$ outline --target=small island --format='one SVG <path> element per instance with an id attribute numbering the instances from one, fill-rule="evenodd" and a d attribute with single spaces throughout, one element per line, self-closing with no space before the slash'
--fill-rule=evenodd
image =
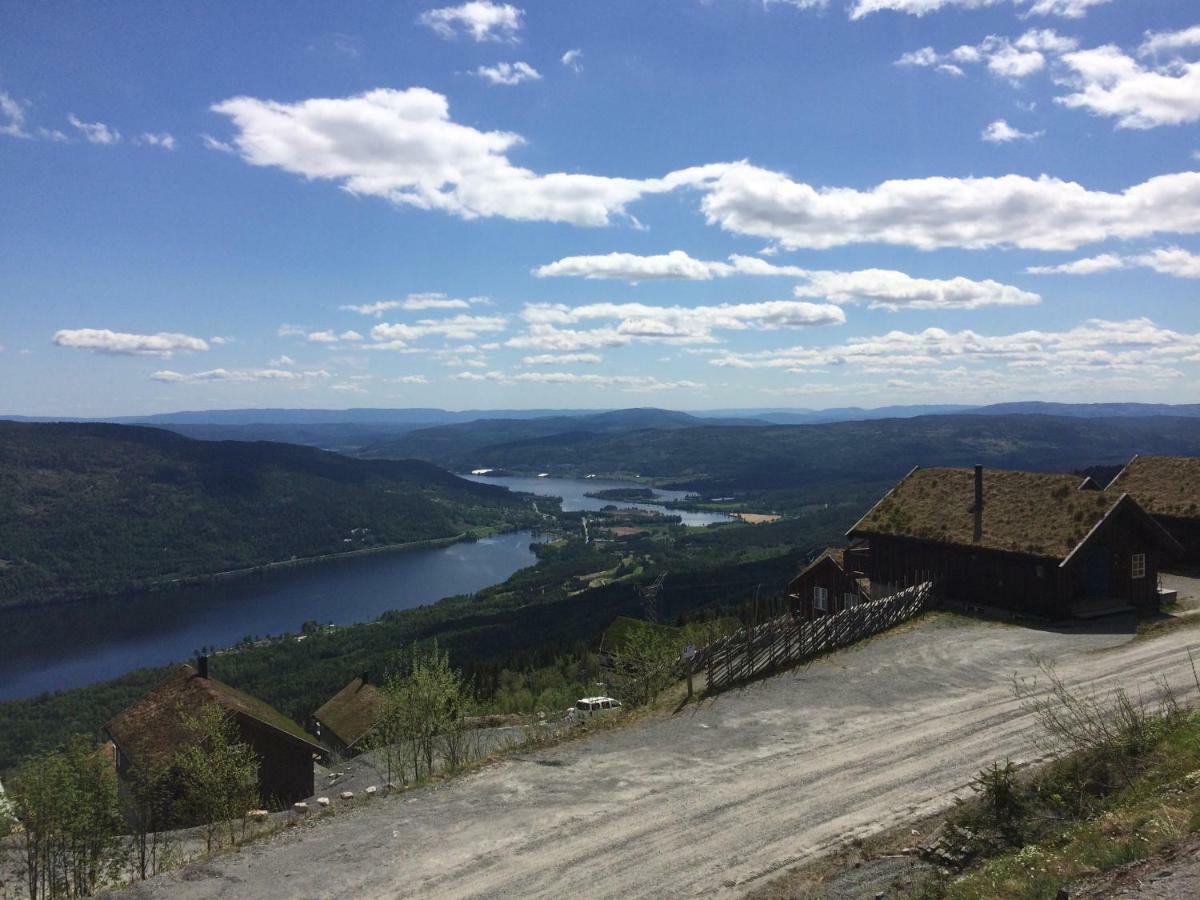
<path id="1" fill-rule="evenodd" d="M 651 488 L 620 488 L 600 490 L 586 493 L 587 497 L 601 500 L 623 502 L 643 502 L 655 500 L 655 493 Z"/>

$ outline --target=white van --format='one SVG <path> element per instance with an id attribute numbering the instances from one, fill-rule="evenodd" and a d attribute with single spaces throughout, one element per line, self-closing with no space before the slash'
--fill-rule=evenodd
<path id="1" fill-rule="evenodd" d="M 582 721 L 597 716 L 605 715 L 621 708 L 621 702 L 610 697 L 604 696 L 581 698 L 575 705 L 566 711 L 567 720 Z"/>

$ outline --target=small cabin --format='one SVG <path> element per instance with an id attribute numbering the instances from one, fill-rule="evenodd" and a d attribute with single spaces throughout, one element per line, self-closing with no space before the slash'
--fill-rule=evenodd
<path id="1" fill-rule="evenodd" d="M 209 676 L 207 657 L 201 656 L 196 666 L 182 665 L 154 688 L 102 727 L 114 747 L 118 778 L 126 779 L 140 761 L 153 757 L 168 759 L 189 740 L 183 719 L 198 715 L 206 705 L 215 703 L 228 713 L 236 725 L 239 738 L 247 744 L 258 758 L 258 787 L 261 801 L 269 808 L 283 808 L 314 793 L 314 761 L 325 753 L 314 739 L 295 723 L 266 703 Z"/>
<path id="2" fill-rule="evenodd" d="M 1158 610 L 1158 571 L 1182 552 L 1180 544 L 1127 493 L 1098 489 L 1075 476 L 977 468 L 917 468 L 896 485 L 848 533 L 849 538 L 865 540 L 869 546 L 868 574 L 876 597 L 931 578 L 948 602 L 1053 622 L 1132 609 L 1147 612 Z"/>
<path id="3" fill-rule="evenodd" d="M 793 617 L 799 620 L 809 620 L 825 615 L 830 615 L 870 600 L 870 588 L 865 578 L 860 577 L 851 564 L 856 548 L 849 550 L 828 548 L 819 555 L 789 583 L 788 592 Z"/>
<path id="4" fill-rule="evenodd" d="M 313 714 L 313 725 L 316 736 L 322 744 L 343 757 L 356 755 L 363 750 L 368 736 L 378 720 L 382 698 L 378 689 L 371 683 L 367 672 L 363 672 L 352 680 Z"/>
<path id="5" fill-rule="evenodd" d="M 1200 568 L 1200 457 L 1141 456 L 1137 455 L 1115 476 L 1108 489 L 1128 493 L 1182 545 L 1183 551 L 1178 563 L 1189 568 Z"/>

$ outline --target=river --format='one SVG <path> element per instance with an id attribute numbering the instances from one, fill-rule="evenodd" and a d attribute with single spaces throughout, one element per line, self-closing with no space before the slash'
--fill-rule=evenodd
<path id="1" fill-rule="evenodd" d="M 604 490 L 651 487 L 637 482 L 606 480 L 594 478 L 581 478 L 463 475 L 461 477 L 482 483 L 505 486 L 514 491 L 527 492 L 542 496 L 562 498 L 562 511 L 582 511 L 599 510 L 608 505 L 615 505 L 622 508 L 634 508 L 680 516 L 682 524 L 690 526 L 704 526 L 717 523 L 735 521 L 728 514 L 713 512 L 697 512 L 669 509 L 652 502 L 635 502 L 604 500 L 585 495 Z M 686 492 L 652 488 L 656 500 L 663 501 L 684 500 L 690 495 Z"/>
<path id="2" fill-rule="evenodd" d="M 0 702 L 112 679 L 136 668 L 162 665 L 188 658 L 201 646 L 230 646 L 245 637 L 298 632 L 305 621 L 344 624 L 372 620 L 387 610 L 412 608 L 454 595 L 471 593 L 505 580 L 514 572 L 537 562 L 529 544 L 536 538 L 527 530 L 439 548 L 377 553 L 328 561 L 149 594 L 41 608 L 0 611 Z"/>

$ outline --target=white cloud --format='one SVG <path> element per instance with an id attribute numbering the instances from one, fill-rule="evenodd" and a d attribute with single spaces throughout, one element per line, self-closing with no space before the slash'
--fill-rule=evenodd
<path id="1" fill-rule="evenodd" d="M 443 293 L 417 293 L 408 295 L 404 300 L 380 301 L 372 304 L 339 306 L 340 310 L 356 312 L 367 316 L 381 317 L 383 313 L 392 310 L 417 311 L 435 309 L 464 309 L 475 303 L 482 302 L 482 298 L 473 298 L 466 300 L 450 298 Z"/>
<path id="2" fill-rule="evenodd" d="M 624 253 L 612 253 L 605 255 L 567 257 L 532 270 L 537 277 L 566 276 L 621 279 L 634 283 L 644 280 L 665 279 L 705 280 L 736 275 L 797 277 L 805 281 L 793 291 L 798 297 L 824 297 L 835 303 L 867 302 L 874 308 L 950 309 L 973 309 L 989 306 L 1037 304 L 1041 299 L 1039 295 L 991 280 L 977 281 L 960 276 L 950 279 L 929 279 L 915 278 L 899 271 L 875 269 L 848 272 L 809 270 L 795 266 L 781 266 L 753 257 L 734 255 L 726 262 L 696 260 L 678 249 L 665 254 L 646 256 Z"/>
<path id="3" fill-rule="evenodd" d="M 64 347 L 91 350 L 95 352 L 114 355 L 149 356 L 168 358 L 177 352 L 200 352 L 209 350 L 209 344 L 203 339 L 180 333 L 162 332 L 152 335 L 117 332 L 107 329 L 61 329 L 53 336 L 53 344 Z"/>
<path id="4" fill-rule="evenodd" d="M 522 334 L 516 335 L 504 343 L 510 348 L 563 352 L 620 347 L 628 344 L 633 340 L 629 335 L 620 334 L 613 328 L 602 328 L 586 330 L 566 329 L 547 324 L 533 324 Z"/>
<path id="5" fill-rule="evenodd" d="M 465 371 L 452 376 L 458 380 L 476 382 L 488 381 L 510 385 L 516 385 L 529 383 L 603 387 L 615 387 L 625 392 L 640 393 L 686 389 L 702 389 L 705 385 L 690 380 L 662 381 L 652 376 L 583 374 L 568 372 L 523 372 L 512 374 L 496 371 L 481 373 Z"/>
<path id="6" fill-rule="evenodd" d="M 1139 55 L 1152 55 L 1165 51 L 1177 50 L 1200 46 L 1200 24 L 1182 30 L 1170 32 L 1146 32 L 1145 39 L 1138 49 Z"/>
<path id="7" fill-rule="evenodd" d="M 137 142 L 145 145 L 157 147 L 170 151 L 175 150 L 177 145 L 174 136 L 166 132 L 160 133 L 143 132 Z"/>
<path id="8" fill-rule="evenodd" d="M 1034 140 L 1045 132 L 1024 132 L 1010 125 L 1003 119 L 998 119 L 989 124 L 981 133 L 982 140 L 992 143 L 1006 143 L 1021 140 Z"/>
<path id="9" fill-rule="evenodd" d="M 493 66 L 478 66 L 472 73 L 493 85 L 513 86 L 530 81 L 539 80 L 543 77 L 535 68 L 523 61 L 518 61 L 513 63 L 501 62 Z"/>
<path id="10" fill-rule="evenodd" d="M 73 114 L 69 114 L 67 118 L 70 124 L 82 133 L 84 137 L 89 143 L 105 145 L 112 145 L 121 141 L 121 135 L 117 130 L 101 122 L 89 123 L 82 121 Z"/>
<path id="11" fill-rule="evenodd" d="M 1123 268 L 1126 262 L 1121 256 L 1113 254 L 1102 254 L 1097 256 L 1077 260 L 1062 264 L 1047 266 L 1035 266 L 1025 269 L 1029 274 L 1062 274 L 1083 275 Z"/>
<path id="12" fill-rule="evenodd" d="M 561 60 L 562 65 L 577 74 L 582 72 L 583 68 L 582 60 L 584 55 L 582 49 L 574 48 L 567 51 L 562 55 Z"/>
<path id="13" fill-rule="evenodd" d="M 294 371 L 279 369 L 229 369 L 219 368 L 193 373 L 181 373 L 170 370 L 163 370 L 156 372 L 151 376 L 153 380 L 168 383 L 255 382 L 307 382 L 331 378 L 331 373 L 324 370 L 302 371 Z"/>
<path id="14" fill-rule="evenodd" d="M 217 139 L 206 133 L 202 133 L 200 137 L 204 146 L 208 149 L 229 154 L 236 154 L 237 150 L 234 146 L 226 142 Z"/>
<path id="15" fill-rule="evenodd" d="M 308 342 L 321 343 L 335 343 L 338 339 L 336 334 L 331 330 L 326 330 L 309 333 L 307 337 Z"/>
<path id="16" fill-rule="evenodd" d="M 1082 108 L 1096 115 L 1116 118 L 1118 128 L 1143 129 L 1200 121 L 1200 63 L 1177 60 L 1159 68 L 1146 68 L 1114 45 L 1065 54 L 1061 61 L 1074 73 L 1065 81 L 1076 92 L 1055 98 L 1055 102 L 1071 108 Z"/>
<path id="17" fill-rule="evenodd" d="M 269 362 L 269 366 L 272 368 L 277 368 L 294 365 L 295 361 L 287 355 L 282 355 L 276 358 L 272 358 Z"/>
<path id="18" fill-rule="evenodd" d="M 704 168 L 689 174 L 675 173 L 705 192 L 700 206 L 709 222 L 733 233 L 771 239 L 788 248 L 824 249 L 850 244 L 876 242 L 926 249 L 1008 247 L 1062 251 L 1112 238 L 1136 238 L 1158 233 L 1194 233 L 1200 230 L 1200 171 L 1156 176 L 1118 193 L 1089 190 L 1078 184 L 1043 175 L 1035 179 L 1019 175 L 973 178 L 937 177 L 889 180 L 866 190 L 842 187 L 819 188 L 744 162 Z"/>
<path id="19" fill-rule="evenodd" d="M 297 326 L 285 323 L 279 326 L 276 333 L 280 337 L 303 337 L 307 334 L 306 330 Z"/>
<path id="20" fill-rule="evenodd" d="M 4 91 L 0 91 L 0 134 L 27 139 L 32 137 L 26 129 L 26 113 L 24 105 Z"/>
<path id="21" fill-rule="evenodd" d="M 1146 317 L 1127 321 L 1089 320 L 1064 332 L 1049 332 L 1033 330 L 1003 335 L 983 335 L 969 330 L 954 332 L 932 327 L 919 332 L 892 331 L 882 335 L 857 337 L 835 346 L 818 348 L 804 346 L 754 353 L 729 353 L 710 359 L 713 366 L 747 369 L 781 369 L 798 374 L 846 366 L 875 374 L 908 370 L 929 379 L 935 378 L 943 365 L 950 362 L 959 367 L 1003 366 L 1002 372 L 1032 372 L 1038 376 L 1084 374 L 1098 378 L 1119 374 L 1169 378 L 1181 377 L 1177 364 L 1200 361 L 1200 334 L 1187 334 L 1160 327 Z"/>
<path id="22" fill-rule="evenodd" d="M 387 344 L 389 349 L 396 349 L 416 340 L 430 336 L 440 336 L 453 340 L 473 340 L 484 334 L 505 331 L 508 321 L 502 316 L 458 315 L 447 319 L 425 319 L 412 323 L 382 323 L 373 327 L 370 334 L 373 340 Z"/>
<path id="23" fill-rule="evenodd" d="M 1045 68 L 1048 54 L 1055 56 L 1076 49 L 1078 40 L 1060 35 L 1052 29 L 1030 29 L 1014 39 L 998 35 L 989 35 L 977 45 L 962 45 L 946 53 L 940 53 L 928 46 L 904 54 L 896 61 L 896 65 L 915 67 L 933 67 L 946 74 L 960 76 L 964 74 L 961 66 L 983 64 L 993 74 L 1016 82 Z"/>
<path id="24" fill-rule="evenodd" d="M 945 8 L 976 9 L 1006 2 L 1006 0 L 853 0 L 850 9 L 850 19 L 859 19 L 876 12 L 891 11 L 920 17 Z M 1023 16 L 1054 16 L 1071 19 L 1083 18 L 1090 7 L 1106 3 L 1112 0 L 1011 0 L 1012 4 L 1019 7 L 1024 7 Z"/>
<path id="25" fill-rule="evenodd" d="M 488 0 L 472 0 L 457 6 L 424 11 L 417 19 L 418 23 L 430 28 L 441 37 L 449 39 L 465 34 L 477 42 L 492 41 L 515 41 L 522 26 L 523 10 L 508 4 L 493 3 Z"/>
<path id="26" fill-rule="evenodd" d="M 1153 249 L 1148 253 L 1121 257 L 1112 253 L 1056 265 L 1030 267 L 1025 271 L 1035 274 L 1058 274 L 1087 275 L 1110 270 L 1139 266 L 1150 268 L 1159 273 L 1181 278 L 1200 278 L 1200 254 L 1194 254 L 1177 246 Z"/>
<path id="27" fill-rule="evenodd" d="M 602 356 L 592 353 L 563 353 L 559 354 L 541 354 L 522 357 L 522 363 L 528 366 L 578 364 L 597 364 L 602 362 Z"/>
<path id="28" fill-rule="evenodd" d="M 429 379 L 423 375 L 407 375 L 405 376 L 400 376 L 390 379 L 391 383 L 404 384 L 429 384 Z"/>
<path id="29" fill-rule="evenodd" d="M 501 216 L 518 220 L 559 221 L 582 225 L 605 225 L 641 195 L 674 187 L 662 181 L 645 181 L 570 173 L 538 174 L 512 164 L 506 154 L 523 142 L 518 134 L 495 131 L 485 132 L 451 121 L 446 97 L 421 87 L 406 90 L 378 89 L 344 99 L 310 99 L 291 104 L 240 96 L 216 104 L 212 109 L 230 118 L 239 131 L 233 140 L 244 160 L 252 165 L 275 167 L 312 179 L 333 180 L 352 194 L 382 197 L 394 203 L 448 212 L 467 218 Z"/>

